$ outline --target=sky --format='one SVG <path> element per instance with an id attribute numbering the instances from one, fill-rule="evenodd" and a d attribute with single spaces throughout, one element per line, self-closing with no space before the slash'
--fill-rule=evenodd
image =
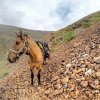
<path id="1" fill-rule="evenodd" d="M 21 27 L 29 29 L 38 30 L 50 30 L 55 31 L 60 29 L 66 26 L 71 24 L 85 16 L 97 11 L 100 10 L 100 0 L 0 0 L 0 24 L 10 25 L 15 26 Z"/>

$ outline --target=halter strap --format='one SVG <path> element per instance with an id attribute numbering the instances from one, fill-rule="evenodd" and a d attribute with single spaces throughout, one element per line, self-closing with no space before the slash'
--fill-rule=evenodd
<path id="1" fill-rule="evenodd" d="M 9 50 L 17 54 L 18 52 L 13 49 L 11 49 Z"/>
<path id="2" fill-rule="evenodd" d="M 26 38 L 25 36 L 25 40 L 23 48 L 22 48 L 18 51 L 15 50 L 11 48 L 10 51 L 11 51 L 17 54 L 21 52 L 25 47 L 26 49 Z"/>

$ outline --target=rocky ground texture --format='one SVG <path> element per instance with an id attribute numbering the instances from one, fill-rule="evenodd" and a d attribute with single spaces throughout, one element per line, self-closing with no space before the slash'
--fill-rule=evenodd
<path id="1" fill-rule="evenodd" d="M 38 73 L 35 73 L 35 82 L 34 86 L 30 86 L 30 72 L 27 60 L 29 58 L 23 55 L 17 63 L 10 65 L 14 67 L 14 70 L 4 79 L 0 81 L 0 100 L 100 100 L 100 23 L 98 23 L 86 29 L 81 33 L 77 33 L 74 39 L 73 39 L 67 43 L 59 47 L 57 51 L 51 54 L 51 58 L 52 59 L 48 60 L 48 64 L 44 66 L 41 75 L 42 79 L 41 80 L 42 85 L 40 86 L 37 85 L 37 81 L 36 74 Z"/>

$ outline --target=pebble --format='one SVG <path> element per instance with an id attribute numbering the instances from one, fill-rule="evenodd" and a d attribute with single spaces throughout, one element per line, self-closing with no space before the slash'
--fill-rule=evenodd
<path id="1" fill-rule="evenodd" d="M 88 81 L 81 81 L 81 86 L 83 87 L 87 87 L 88 85 Z"/>
<path id="2" fill-rule="evenodd" d="M 87 76 L 92 75 L 92 69 L 90 69 L 86 71 L 85 74 Z"/>

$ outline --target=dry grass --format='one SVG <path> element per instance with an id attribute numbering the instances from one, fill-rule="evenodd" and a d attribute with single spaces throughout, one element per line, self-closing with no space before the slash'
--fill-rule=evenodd
<path id="1" fill-rule="evenodd" d="M 0 55 L 0 79 L 2 79 L 3 78 L 11 72 L 11 68 L 8 66 L 7 61 L 7 53 L 4 53 Z"/>

